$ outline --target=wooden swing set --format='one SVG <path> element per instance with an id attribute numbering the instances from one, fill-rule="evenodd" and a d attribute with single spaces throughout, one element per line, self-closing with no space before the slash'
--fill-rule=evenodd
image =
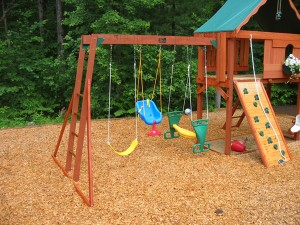
<path id="1" fill-rule="evenodd" d="M 175 36 L 136 35 L 124 35 L 102 34 L 94 34 L 90 35 L 84 35 L 81 37 L 75 85 L 71 99 L 60 133 L 55 150 L 52 156 L 57 165 L 60 167 L 64 174 L 66 176 L 72 180 L 74 187 L 83 200 L 88 206 L 94 205 L 93 184 L 92 159 L 91 117 L 91 87 L 97 46 L 102 45 L 158 45 L 189 46 L 210 46 L 215 39 L 210 37 L 205 37 L 201 38 L 197 37 Z M 87 140 L 88 180 L 89 188 L 88 196 L 81 189 L 78 183 L 80 177 L 81 163 L 85 136 Z M 66 162 L 64 166 L 58 158 L 58 151 L 61 144 L 62 138 L 68 123 L 69 117 L 71 117 L 66 158 Z M 85 56 L 88 51 L 87 64 L 85 73 L 84 75 Z M 78 133 L 76 133 L 77 120 L 80 118 Z M 81 93 L 81 86 L 84 81 L 83 93 Z M 79 105 L 81 101 L 81 108 Z"/>
<path id="2" fill-rule="evenodd" d="M 300 79 L 291 80 L 282 72 L 282 63 L 286 56 L 291 53 L 300 58 L 300 43 L 299 24 L 300 16 L 291 0 L 284 2 L 282 6 L 286 12 L 282 18 L 277 17 L 281 9 L 277 7 L 276 20 L 274 16 L 276 5 L 276 1 L 266 0 L 247 0 L 239 2 L 235 0 L 227 0 L 220 10 L 209 20 L 195 31 L 194 36 L 190 37 L 176 36 L 130 35 L 96 34 L 82 36 L 79 53 L 75 86 L 72 96 L 53 156 L 54 160 L 66 176 L 71 179 L 77 192 L 88 206 L 92 206 L 94 202 L 93 191 L 91 124 L 91 87 L 97 46 L 102 44 L 119 45 L 147 45 L 198 46 L 198 72 L 196 80 L 197 86 L 197 118 L 202 119 L 204 91 L 209 87 L 214 87 L 226 103 L 226 120 L 224 125 L 225 133 L 224 153 L 229 156 L 231 152 L 231 127 L 239 127 L 245 117 L 248 122 L 260 152 L 263 163 L 267 167 L 280 164 L 291 159 L 291 156 L 271 104 L 271 88 L 273 83 L 284 83 L 288 81 L 297 85 L 297 96 L 296 115 L 300 113 Z M 263 45 L 263 59 L 262 74 L 255 74 L 255 68 L 252 74 L 244 74 L 249 68 L 250 43 L 257 42 Z M 82 153 L 85 136 L 87 140 L 89 192 L 88 196 L 82 192 L 77 182 L 79 182 Z M 68 121 L 71 115 L 66 161 L 64 167 L 58 159 L 58 152 Z M 243 26 L 253 17 L 262 25 L 263 31 L 242 30 Z M 169 117 L 171 136 L 176 127 L 178 133 L 186 134 L 187 132 L 177 127 L 181 115 L 175 115 L 174 120 Z M 240 104 L 244 111 L 241 116 L 233 115 Z M 238 93 L 238 98 L 234 105 L 233 98 L 234 89 Z M 206 63 L 207 62 L 207 71 L 216 74 L 208 77 L 205 73 Z M 294 135 L 294 140 L 300 140 L 300 131 Z M 200 46 L 207 46 L 207 60 L 205 59 L 206 54 Z M 88 51 L 86 69 L 84 75 L 85 56 Z M 80 118 L 78 133 L 76 133 L 77 118 Z M 237 124 L 233 124 L 233 118 L 238 118 Z M 81 93 L 82 80 L 84 83 L 83 93 Z M 273 130 L 277 130 L 278 135 L 274 136 Z M 251 53 L 253 58 L 252 46 Z M 194 136 L 190 134 L 186 136 Z"/>

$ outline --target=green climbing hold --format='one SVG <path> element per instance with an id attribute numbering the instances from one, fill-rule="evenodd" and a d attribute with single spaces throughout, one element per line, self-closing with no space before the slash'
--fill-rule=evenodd
<path id="1" fill-rule="evenodd" d="M 273 147 L 276 151 L 278 149 L 278 145 L 276 144 L 275 143 Z"/>
<path id="2" fill-rule="evenodd" d="M 264 136 L 264 132 L 262 131 L 259 132 L 260 136 L 264 137 L 262 136 Z"/>
<path id="3" fill-rule="evenodd" d="M 253 104 L 256 108 L 258 104 L 257 103 L 257 102 L 254 102 Z"/>
<path id="4" fill-rule="evenodd" d="M 268 114 L 269 114 L 269 109 L 267 108 L 265 108 L 265 113 Z"/>
<path id="5" fill-rule="evenodd" d="M 281 150 L 281 154 L 284 156 L 285 155 L 285 151 L 283 150 Z"/>
<path id="6" fill-rule="evenodd" d="M 270 137 L 266 140 L 268 140 L 268 144 L 274 143 L 273 142 L 271 137 Z"/>
<path id="7" fill-rule="evenodd" d="M 283 164 L 284 162 L 284 160 L 282 159 L 280 159 L 278 160 L 279 164 Z"/>
<path id="8" fill-rule="evenodd" d="M 254 119 L 255 123 L 259 122 L 258 116 L 255 116 Z"/>
<path id="9" fill-rule="evenodd" d="M 244 94 L 248 94 L 248 92 L 247 88 L 244 88 L 243 90 Z"/>
<path id="10" fill-rule="evenodd" d="M 254 97 L 256 99 L 254 100 L 259 100 L 259 97 L 257 93 Z"/>
<path id="11" fill-rule="evenodd" d="M 267 129 L 270 128 L 270 123 L 268 122 L 267 121 L 265 125 Z"/>

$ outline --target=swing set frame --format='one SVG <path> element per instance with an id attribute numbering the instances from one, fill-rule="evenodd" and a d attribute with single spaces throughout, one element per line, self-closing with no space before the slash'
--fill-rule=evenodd
<path id="1" fill-rule="evenodd" d="M 94 205 L 93 182 L 92 159 L 91 117 L 91 87 L 97 46 L 102 44 L 119 45 L 156 45 L 191 46 L 198 46 L 198 50 L 202 46 L 211 46 L 215 39 L 211 37 L 183 36 L 168 36 L 146 35 L 130 35 L 108 34 L 93 34 L 89 35 L 83 35 L 81 38 L 75 84 L 72 96 L 70 102 L 60 133 L 54 152 L 52 156 L 55 162 L 61 169 L 66 177 L 68 177 L 72 182 L 77 192 L 82 199 L 88 206 Z M 81 189 L 78 183 L 80 177 L 81 163 L 85 136 L 87 140 L 88 180 L 88 194 L 85 194 Z M 58 153 L 65 130 L 70 116 L 71 118 L 66 159 L 65 167 L 58 158 Z M 86 54 L 88 51 L 87 63 L 84 75 L 84 69 Z M 78 118 L 80 118 L 78 133 L 77 134 L 76 129 Z M 81 93 L 81 86 L 84 80 L 84 86 L 83 93 Z M 204 57 L 200 58 L 198 54 L 198 60 L 204 60 Z M 79 107 L 80 101 L 81 97 L 81 107 Z"/>

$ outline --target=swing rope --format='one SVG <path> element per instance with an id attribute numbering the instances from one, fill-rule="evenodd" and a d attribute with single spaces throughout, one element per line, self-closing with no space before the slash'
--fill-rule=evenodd
<path id="1" fill-rule="evenodd" d="M 158 78 L 159 76 L 160 96 L 160 112 L 162 112 L 162 80 L 161 61 L 162 51 L 161 46 L 160 46 L 158 54 L 157 66 L 156 70 L 156 74 L 153 87 L 151 99 L 144 100 L 144 95 L 143 79 L 142 60 L 142 50 L 140 45 L 139 54 L 139 67 L 138 78 L 137 91 L 136 105 L 138 113 L 138 116 L 145 122 L 149 125 L 153 123 L 160 123 L 162 118 L 159 117 L 158 113 L 156 114 L 155 119 L 151 118 L 153 114 L 153 113 L 148 114 L 146 109 L 146 105 L 153 110 L 159 112 L 153 100 L 155 95 L 156 86 L 158 82 Z M 139 91 L 141 85 L 142 93 L 142 101 L 138 101 L 139 95 Z"/>
<path id="2" fill-rule="evenodd" d="M 144 95 L 143 78 L 143 71 L 142 66 L 143 68 L 142 61 L 142 49 L 140 45 L 139 47 L 139 51 L 138 49 L 139 55 L 139 61 L 138 78 L 138 82 L 136 90 L 136 102 L 138 101 L 139 95 L 139 88 L 141 84 L 142 100 L 144 100 Z"/>
<path id="3" fill-rule="evenodd" d="M 204 66 L 205 72 L 205 77 L 206 85 L 205 83 L 206 91 L 206 118 L 208 121 L 208 113 L 209 115 L 208 110 L 209 112 L 208 107 L 208 80 L 207 65 L 207 48 L 205 45 L 204 49 L 205 53 L 204 57 L 205 61 L 205 68 Z"/>
<path id="4" fill-rule="evenodd" d="M 281 6 L 281 0 L 277 0 L 277 8 L 275 18 L 276 20 L 280 20 L 282 15 Z"/>
<path id="5" fill-rule="evenodd" d="M 162 76 L 161 65 L 161 61 L 162 49 L 160 45 L 158 56 L 158 63 L 156 71 L 156 75 L 153 89 L 152 94 L 151 100 L 153 100 L 155 93 L 156 86 L 158 77 L 159 75 L 159 81 L 160 91 L 159 89 L 160 93 L 160 110 L 162 113 Z"/>
<path id="6" fill-rule="evenodd" d="M 135 88 L 134 86 L 135 90 L 134 88 L 135 97 L 134 98 L 136 103 L 138 97 L 137 94 L 137 76 L 136 61 L 136 46 L 134 46 L 134 82 Z M 138 140 L 138 113 L 136 109 L 135 112 L 135 121 L 136 125 L 135 123 L 136 136 L 136 140 Z"/>
<path id="7" fill-rule="evenodd" d="M 279 145 L 279 151 L 281 155 L 283 162 L 287 161 L 286 157 L 283 154 L 281 150 L 281 143 L 276 131 L 267 114 L 264 109 L 266 109 L 265 108 L 261 100 L 261 98 L 259 92 L 256 76 L 254 60 L 253 52 L 252 39 L 252 34 L 250 34 L 250 46 L 251 52 L 252 66 L 255 83 L 256 90 L 259 100 L 260 105 L 263 112 L 274 133 Z M 280 159 L 279 162 L 279 164 L 281 165 L 283 164 Z"/>
<path id="8" fill-rule="evenodd" d="M 111 86 L 112 70 L 112 45 L 110 45 L 110 55 L 109 72 L 109 91 L 108 96 L 109 94 L 108 99 L 108 123 L 107 128 L 108 126 L 107 133 L 107 142 L 109 146 L 110 144 L 110 126 L 111 110 Z"/>
<path id="9" fill-rule="evenodd" d="M 185 95 L 183 105 L 183 111 L 185 110 L 185 106 L 187 95 L 187 91 L 189 91 L 189 101 L 191 113 L 190 116 L 191 122 L 193 117 L 192 112 L 193 112 L 192 105 L 192 94 L 191 87 L 190 70 L 191 64 L 192 52 L 192 48 L 190 51 L 188 46 L 187 45 L 187 78 L 186 82 Z"/>
<path id="10" fill-rule="evenodd" d="M 168 108 L 168 116 L 169 120 L 170 130 L 166 131 L 164 134 L 165 139 L 177 138 L 180 136 L 187 138 L 197 138 L 200 144 L 195 144 L 193 147 L 193 152 L 196 153 L 208 151 L 203 149 L 206 144 L 208 150 L 210 148 L 210 144 L 205 141 L 206 131 L 208 122 L 208 118 L 206 121 L 201 119 L 193 120 L 192 109 L 192 95 L 191 80 L 191 76 L 190 74 L 191 72 L 192 52 L 193 48 L 189 49 L 189 46 L 186 47 L 187 57 L 187 75 L 185 92 L 183 106 L 183 111 L 179 111 L 169 112 L 169 107 Z M 188 90 L 189 92 L 189 102 L 191 110 L 191 115 L 190 119 L 193 127 L 194 128 L 194 132 L 188 130 L 180 127 L 178 124 L 184 110 Z M 175 55 L 174 56 L 172 66 L 170 83 L 169 102 L 169 106 L 170 106 L 171 97 L 174 73 Z M 206 84 L 207 89 L 207 61 L 205 55 L 205 68 Z M 206 91 L 207 113 L 207 119 L 208 117 L 208 94 Z M 179 135 L 175 134 L 176 131 Z M 206 47 L 205 49 L 205 53 L 206 55 Z"/>
<path id="11" fill-rule="evenodd" d="M 110 134 L 111 114 L 111 93 L 112 73 L 112 55 L 113 47 L 114 46 L 110 45 L 110 54 L 109 73 L 109 89 L 108 112 L 108 122 L 107 143 L 112 150 L 117 154 L 123 156 L 128 155 L 134 151 L 138 144 L 138 128 L 137 111 L 135 114 L 136 120 L 135 124 L 136 136 L 135 140 L 133 140 L 130 146 L 126 150 L 122 151 L 116 151 L 112 146 L 110 142 Z M 134 71 L 135 87 L 135 91 L 134 89 L 135 95 L 134 97 L 136 101 L 136 97 L 137 99 L 136 92 L 136 82 L 137 84 L 136 77 L 136 65 L 135 46 L 134 48 Z"/>
<path id="12" fill-rule="evenodd" d="M 170 103 L 171 99 L 172 87 L 173 83 L 174 69 L 175 65 L 176 53 L 176 45 L 174 45 L 173 53 L 174 55 L 172 62 L 171 70 L 170 83 L 169 92 L 168 107 L 168 113 L 170 110 Z"/>
<path id="13" fill-rule="evenodd" d="M 188 47 L 187 45 L 187 65 L 188 63 L 187 70 L 187 78 L 186 82 L 185 95 L 183 105 L 183 112 L 185 108 L 185 103 L 187 96 L 187 90 L 189 89 L 190 104 L 191 114 L 191 121 L 192 119 L 192 102 L 191 93 L 192 95 L 191 86 L 190 72 L 192 53 L 192 49 L 190 52 Z M 207 62 L 207 48 L 205 45 L 204 50 L 205 53 L 204 58 L 205 66 L 204 68 L 205 72 L 205 76 L 206 84 L 205 82 L 206 92 L 206 96 L 205 94 L 206 100 L 206 119 L 208 119 L 209 110 L 208 107 L 208 81 Z M 174 55 L 172 63 L 170 81 L 169 95 L 168 106 L 168 113 L 170 110 L 170 106 L 172 91 L 173 82 L 174 74 L 175 62 L 176 46 L 174 46 Z"/>

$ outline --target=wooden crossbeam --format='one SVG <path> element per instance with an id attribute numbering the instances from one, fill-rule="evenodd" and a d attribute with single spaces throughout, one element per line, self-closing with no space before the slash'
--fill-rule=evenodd
<path id="1" fill-rule="evenodd" d="M 88 45 L 91 43 L 91 39 L 95 37 L 99 39 L 102 38 L 103 40 L 102 44 L 119 44 L 126 45 L 130 44 L 137 45 L 185 45 L 204 46 L 208 46 L 212 45 L 211 41 L 213 40 L 212 38 L 192 36 L 169 36 L 147 35 L 133 35 L 111 34 L 94 34 L 92 35 L 83 35 L 82 37 L 83 43 L 84 45 Z"/>

